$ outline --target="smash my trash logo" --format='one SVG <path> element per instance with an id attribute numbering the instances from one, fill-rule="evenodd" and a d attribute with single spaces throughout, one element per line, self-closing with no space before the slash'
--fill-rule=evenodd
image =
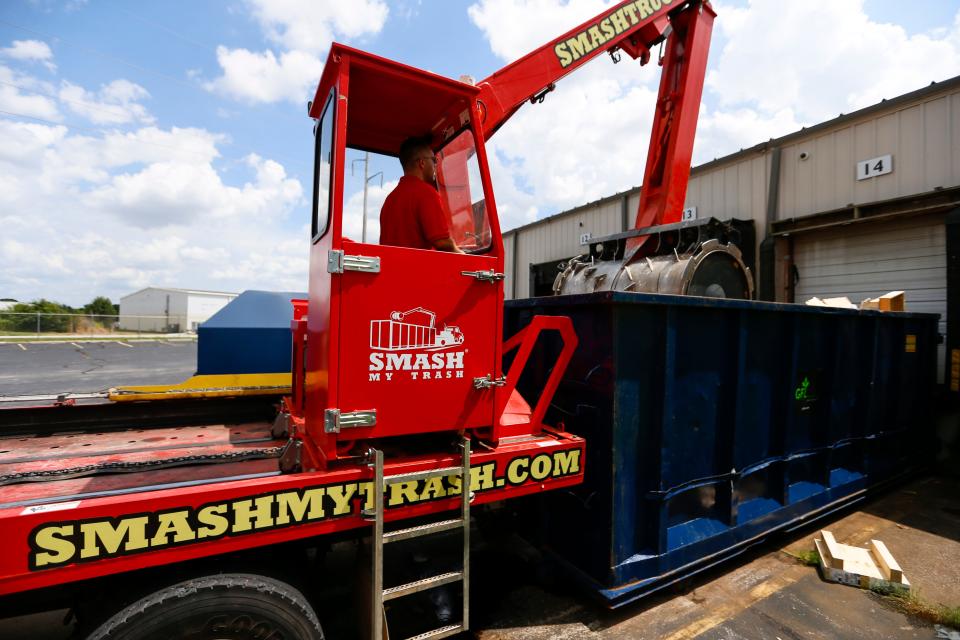
<path id="1" fill-rule="evenodd" d="M 223 538 L 329 521 L 359 515 L 361 509 L 373 509 L 376 488 L 374 482 L 366 479 L 277 491 L 178 508 L 128 514 L 118 517 L 70 520 L 40 524 L 29 535 L 29 567 L 33 571 L 217 540 Z M 483 493 L 576 476 L 582 472 L 582 449 L 574 448 L 517 456 L 505 461 L 485 462 L 470 468 L 469 492 Z M 459 476 L 434 475 L 422 479 L 399 482 L 384 487 L 384 504 L 389 510 L 460 496 L 463 483 Z"/>
<path id="2" fill-rule="evenodd" d="M 406 311 L 393 311 L 387 319 L 371 320 L 370 328 L 369 382 L 393 381 L 397 379 L 432 380 L 463 378 L 466 349 L 456 349 L 464 343 L 464 336 L 459 327 L 446 325 L 438 328 L 435 313 L 420 306 Z"/>

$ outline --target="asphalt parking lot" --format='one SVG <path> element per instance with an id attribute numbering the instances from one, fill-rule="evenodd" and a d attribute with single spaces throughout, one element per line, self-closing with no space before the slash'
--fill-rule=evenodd
<path id="1" fill-rule="evenodd" d="M 0 396 L 40 395 L 66 393 L 83 393 L 103 391 L 114 386 L 175 383 L 190 377 L 196 371 L 197 343 L 193 340 L 161 340 L 37 343 L 0 342 Z"/>

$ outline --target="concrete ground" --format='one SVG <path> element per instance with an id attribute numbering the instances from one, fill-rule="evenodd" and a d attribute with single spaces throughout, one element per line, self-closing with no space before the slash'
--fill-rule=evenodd
<path id="1" fill-rule="evenodd" d="M 113 386 L 176 383 L 188 378 L 196 371 L 197 353 L 197 342 L 191 339 L 161 339 L 137 341 L 112 341 L 39 343 L 0 342 L 0 396 L 36 395 L 103 391 Z"/>
<path id="2" fill-rule="evenodd" d="M 482 640 L 596 640 L 613 638 L 683 640 L 891 639 L 938 638 L 937 631 L 930 624 L 904 615 L 870 592 L 821 580 L 816 568 L 804 566 L 785 553 L 813 550 L 813 538 L 820 528 L 828 528 L 842 544 L 862 545 L 872 538 L 884 541 L 923 600 L 933 603 L 960 607 L 960 477 L 932 476 L 918 480 L 864 504 L 855 511 L 817 524 L 815 528 L 782 538 L 779 544 L 764 546 L 670 592 L 609 613 L 591 604 L 582 595 L 556 586 L 564 583 L 558 579 L 550 589 L 525 579 L 505 589 L 485 588 L 486 601 L 477 606 L 475 636 Z M 497 571 L 529 576 L 529 567 L 515 563 L 499 563 Z M 501 575 L 499 585 L 511 583 Z"/>

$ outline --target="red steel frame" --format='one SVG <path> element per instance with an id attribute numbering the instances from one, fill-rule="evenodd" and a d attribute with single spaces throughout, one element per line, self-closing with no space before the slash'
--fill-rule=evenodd
<path id="1" fill-rule="evenodd" d="M 301 300 L 294 306 L 293 396 L 284 400 L 292 444 L 300 447 L 299 472 L 184 486 L 162 486 L 121 495 L 31 505 L 11 504 L 0 508 L 0 536 L 6 547 L 0 558 L 0 595 L 363 527 L 362 502 L 369 499 L 372 468 L 349 451 L 354 441 L 406 433 L 404 425 L 358 429 L 347 436 L 324 429 L 323 412 L 342 396 L 340 374 L 344 363 L 365 353 L 355 345 L 345 344 L 344 274 L 330 274 L 327 259 L 330 251 L 375 251 L 344 237 L 342 229 L 344 173 L 349 135 L 363 142 L 358 146 L 394 155 L 402 138 L 426 132 L 387 125 L 379 132 L 369 128 L 378 121 L 363 112 L 363 99 L 350 104 L 352 80 L 363 86 L 364 76 L 449 99 L 442 118 L 429 129 L 439 153 L 455 131 L 471 131 L 490 225 L 491 247 L 484 256 L 443 255 L 453 271 L 487 265 L 492 273 L 503 272 L 504 252 L 484 143 L 524 102 L 541 100 L 554 86 L 554 82 L 603 52 L 624 52 L 646 64 L 652 47 L 667 38 L 663 72 L 636 227 L 678 220 L 684 200 L 714 11 L 705 0 L 632 0 L 617 5 L 472 87 L 339 45 L 333 45 L 310 115 L 318 119 L 330 95 L 335 113 L 334 149 L 329 230 L 315 238 L 311 251 L 309 314 Z M 501 386 L 489 390 L 490 419 L 486 425 L 468 427 L 453 421 L 447 429 L 471 432 L 488 443 L 472 456 L 474 471 L 471 481 L 478 504 L 581 483 L 585 441 L 541 424 L 577 340 L 568 318 L 539 317 L 505 344 L 501 343 L 503 284 L 495 281 L 477 298 L 493 302 L 490 323 L 490 378 L 500 379 L 502 354 L 518 348 L 518 354 Z M 559 330 L 565 346 L 533 411 L 514 389 L 540 331 Z M 458 507 L 461 487 L 418 484 L 406 487 L 385 517 L 390 521 Z M 454 454 L 414 454 L 386 463 L 387 476 L 459 464 Z M 321 495 L 316 518 L 305 507 L 298 517 L 281 522 L 279 506 L 262 511 L 264 520 L 239 515 L 260 504 L 279 504 L 283 500 Z M 200 540 L 201 509 L 218 510 L 231 514 L 228 528 Z M 411 270 L 423 264 L 425 252 L 389 253 L 383 255 Z M 146 516 L 150 543 L 145 546 L 122 533 Z M 417 307 L 397 291 L 397 309 Z M 631 251 L 637 256 L 644 238 L 632 239 Z M 105 538 L 98 538 L 93 523 L 107 526 Z M 161 518 L 179 522 L 179 528 L 159 525 Z M 67 558 L 49 565 L 35 566 L 53 557 Z M 410 406 L 413 420 L 424 406 Z M 350 129 L 351 117 L 364 126 Z M 258 522 L 247 531 L 240 525 Z M 77 557 L 64 551 L 70 544 Z M 437 403 L 450 402 L 440 394 Z"/>
<path id="2" fill-rule="evenodd" d="M 556 81 L 603 53 L 617 57 L 621 50 L 644 65 L 648 62 L 652 47 L 666 38 L 666 46 L 659 64 L 663 66 L 652 133 L 649 144 L 639 204 L 634 229 L 680 221 L 687 191 L 696 128 L 715 13 L 708 1 L 629 0 L 618 4 L 493 74 L 477 85 L 482 89 L 478 99 L 483 108 L 485 136 L 490 138 L 524 103 L 541 101 L 553 89 Z M 563 63 L 571 54 L 571 39 L 584 43 L 589 50 L 564 67 Z M 629 239 L 628 250 L 637 259 L 646 235 Z"/>
<path id="3" fill-rule="evenodd" d="M 455 94 L 473 97 L 477 89 L 336 45 L 320 86 L 320 93 L 336 95 L 332 197 L 329 229 L 313 242 L 309 302 L 294 301 L 293 391 L 283 404 L 291 446 L 299 449 L 298 472 L 280 473 L 286 462 L 264 476 L 262 460 L 252 478 L 210 479 L 201 468 L 183 467 L 180 477 L 196 486 L 180 486 L 176 482 L 126 490 L 123 494 L 75 498 L 52 483 L 41 500 L 20 501 L 8 491 L 5 507 L 0 507 L 0 536 L 8 546 L 0 557 L 0 595 L 30 590 L 370 526 L 360 513 L 373 488 L 357 494 L 374 476 L 366 458 L 350 450 L 354 442 L 394 435 L 359 429 L 346 434 L 330 433 L 324 427 L 323 412 L 340 393 L 338 372 L 344 359 L 364 355 L 363 345 L 344 344 L 342 336 L 352 328 L 343 324 L 344 276 L 368 274 L 331 274 L 326 267 L 329 249 L 371 250 L 342 236 L 343 169 L 345 160 L 351 63 L 361 62 L 409 83 L 453 88 Z M 507 346 L 523 343 L 522 356 L 511 370 L 509 386 L 476 392 L 489 404 L 489 418 L 472 432 L 487 443 L 473 452 L 471 484 L 478 504 L 579 484 L 583 476 L 584 440 L 543 426 L 542 417 L 576 341 L 569 318 L 540 318 Z M 490 224 L 491 246 L 487 255 L 459 255 L 386 247 L 383 255 L 413 270 L 422 260 L 450 260 L 449 266 L 492 311 L 484 321 L 490 341 L 488 371 L 500 377 L 503 285 L 464 278 L 459 271 L 488 265 L 491 271 L 503 271 L 503 247 L 486 163 L 482 130 L 472 127 Z M 500 417 L 538 332 L 545 329 L 560 331 L 566 341 L 560 364 L 534 414 L 504 433 Z M 392 506 L 388 495 L 386 520 L 404 519 L 456 508 L 460 505 L 458 479 L 429 478 L 401 484 L 400 502 Z M 386 461 L 386 476 L 460 465 L 456 454 L 421 451 Z M 326 518 L 289 520 L 280 524 L 279 498 L 303 500 L 323 490 Z M 237 508 L 245 513 L 255 508 L 265 500 L 264 526 L 247 526 L 252 518 L 235 516 Z M 203 523 L 213 517 L 206 509 L 216 509 L 214 516 L 229 516 L 229 526 L 221 531 Z M 412 308 L 403 289 L 389 292 L 399 310 Z M 414 421 L 430 408 L 411 404 L 408 411 Z M 348 500 L 349 508 L 337 513 L 335 495 Z M 105 450 L 108 437 L 89 436 Z M 476 123 L 479 113 L 474 100 L 473 105 L 471 120 Z M 457 381 L 472 388 L 471 379 Z"/>

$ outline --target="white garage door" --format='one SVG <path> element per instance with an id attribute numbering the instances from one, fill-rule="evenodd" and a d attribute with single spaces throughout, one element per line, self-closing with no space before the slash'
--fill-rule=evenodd
<path id="1" fill-rule="evenodd" d="M 795 242 L 795 261 L 799 276 L 795 292 L 795 302 L 802 303 L 814 296 L 822 298 L 846 296 L 856 304 L 867 298 L 877 297 L 890 291 L 904 290 L 908 311 L 940 314 L 939 332 L 946 334 L 946 237 L 943 214 L 933 216 L 911 217 L 889 222 L 867 222 L 826 231 L 797 235 Z M 938 381 L 943 382 L 944 348 L 941 344 L 938 359 Z"/>

